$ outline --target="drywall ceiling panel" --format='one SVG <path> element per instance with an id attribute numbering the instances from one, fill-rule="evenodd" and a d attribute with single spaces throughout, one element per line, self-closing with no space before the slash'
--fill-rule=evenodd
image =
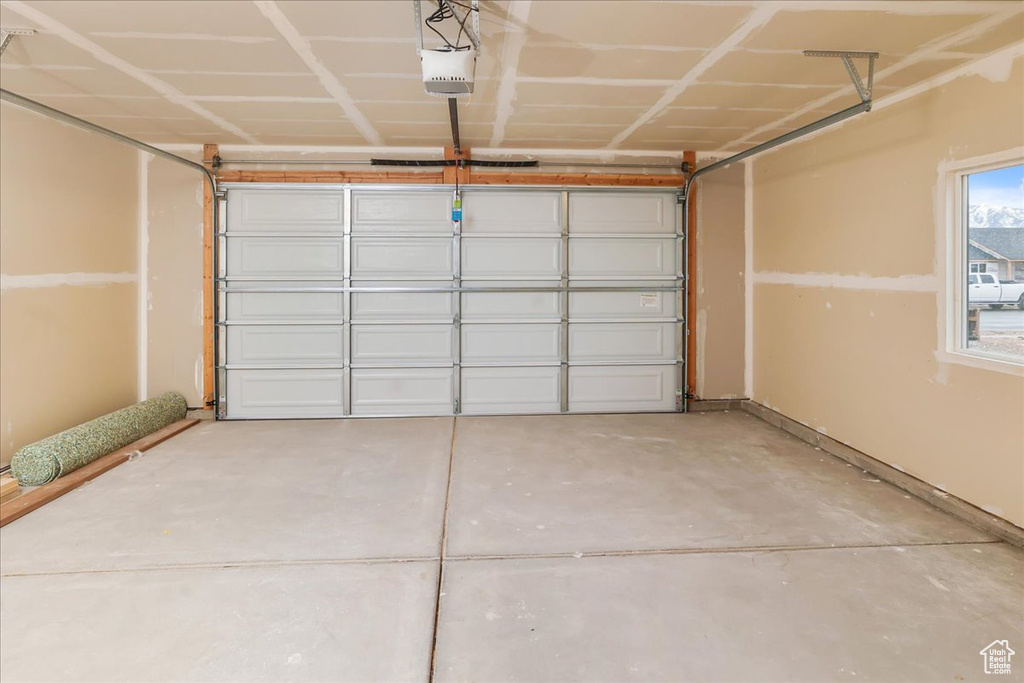
<path id="1" fill-rule="evenodd" d="M 596 136 L 578 139 L 567 139 L 560 136 L 548 137 L 529 137 L 519 138 L 506 136 L 503 143 L 509 147 L 529 148 L 530 147 L 543 148 L 590 149 L 604 147 L 610 142 L 609 138 Z M 489 138 L 485 137 L 475 144 L 479 146 L 486 146 Z"/>
<path id="2" fill-rule="evenodd" d="M 673 103 L 677 106 L 714 106 L 726 108 L 772 108 L 795 109 L 833 92 L 835 88 L 826 86 L 814 86 L 802 88 L 781 88 L 776 86 L 751 84 L 728 85 L 720 84 L 702 84 L 698 83 L 686 89 L 682 95 Z"/>
<path id="3" fill-rule="evenodd" d="M 569 77 L 651 79 L 680 79 L 700 61 L 705 51 L 671 52 L 631 48 L 591 49 L 583 47 L 553 46 L 532 46 L 528 43 L 519 58 L 518 73 L 523 76 L 548 77 Z"/>
<path id="4" fill-rule="evenodd" d="M 299 134 L 319 136 L 325 136 L 363 137 L 359 131 L 351 122 L 340 118 L 335 120 L 292 122 L 283 123 L 267 121 L 249 121 L 239 125 L 245 130 L 252 135 L 259 137 L 262 141 L 264 137 L 281 134 Z"/>
<path id="5" fill-rule="evenodd" d="M 609 140 L 622 130 L 622 126 L 615 124 L 586 124 L 574 123 L 557 126 L 542 124 L 521 124 L 509 123 L 506 129 L 506 139 L 529 137 L 544 137 L 549 136 L 553 133 L 566 139 L 582 138 L 595 139 L 599 138 Z"/>
<path id="6" fill-rule="evenodd" d="M 509 124 L 542 123 L 550 122 L 557 123 L 571 123 L 576 121 L 597 124 L 601 123 L 616 124 L 624 128 L 631 124 L 642 114 L 646 111 L 646 107 L 640 106 L 605 107 L 595 106 L 578 107 L 574 106 L 554 106 L 516 103 L 512 114 L 509 120 Z"/>
<path id="7" fill-rule="evenodd" d="M 243 119 L 313 120 L 332 120 L 344 114 L 338 104 L 329 98 L 313 102 L 299 101 L 202 101 L 202 107 L 231 121 L 237 121 Z"/>
<path id="8" fill-rule="evenodd" d="M 192 115 L 189 110 L 158 96 L 122 96 L 58 95 L 41 95 L 34 98 L 44 104 L 90 120 L 93 115 L 128 115 L 147 118 Z"/>
<path id="9" fill-rule="evenodd" d="M 289 146 L 294 145 L 307 146 L 358 146 L 367 144 L 364 136 L 345 136 L 321 135 L 297 132 L 299 133 L 288 133 L 260 136 L 260 142 L 269 145 L 276 145 Z M 203 140 L 194 140 L 199 143 Z"/>
<path id="10" fill-rule="evenodd" d="M 415 28 L 412 2 L 393 1 L 389 2 L 325 2 L 318 0 L 291 0 L 277 3 L 289 20 L 302 35 L 311 38 L 324 37 L 375 38 L 400 38 L 415 41 Z M 423 2 L 424 13 L 430 13 L 429 3 Z"/>
<path id="11" fill-rule="evenodd" d="M 317 97 L 326 97 L 325 89 L 309 71 L 256 74 L 222 72 L 190 73 L 170 73 L 162 72 L 156 74 L 160 79 L 176 88 L 188 96 L 198 96 Z"/>
<path id="12" fill-rule="evenodd" d="M 403 136 L 416 136 L 421 137 L 433 135 L 438 136 L 440 141 L 450 137 L 451 126 L 447 119 L 443 121 L 407 121 L 389 122 L 375 121 L 374 125 L 380 134 L 386 137 Z M 465 136 L 470 135 L 490 135 L 491 128 L 489 124 L 475 123 L 465 123 L 460 121 L 460 133 Z"/>
<path id="13" fill-rule="evenodd" d="M 148 0 L 144 3 L 129 3 L 113 0 L 92 0 L 88 2 L 63 0 L 59 1 L 32 1 L 27 4 L 94 40 L 97 36 L 110 33 L 157 34 L 172 37 L 165 42 L 175 43 L 174 35 L 203 34 L 227 37 L 272 40 L 276 37 L 275 31 L 252 3 L 220 0 Z"/>
<path id="14" fill-rule="evenodd" d="M 923 61 L 899 70 L 878 81 L 888 86 L 906 87 L 918 82 L 932 77 L 966 63 L 966 59 L 947 58 Z"/>
<path id="15" fill-rule="evenodd" d="M 1003 22 L 990 31 L 978 37 L 969 39 L 953 45 L 949 49 L 955 51 L 982 54 L 994 51 L 1020 41 L 1024 38 L 1024 13 L 1020 13 Z"/>
<path id="16" fill-rule="evenodd" d="M 61 65 L 70 67 L 93 66 L 94 60 L 83 50 L 56 36 L 40 32 L 30 36 L 14 36 L 3 54 L 2 61 L 3 65 L 35 65 L 44 66 Z M 8 27 L 30 28 L 35 24 L 23 19 L 19 15 L 12 12 L 4 15 L 11 19 L 3 19 L 1 26 Z"/>
<path id="17" fill-rule="evenodd" d="M 143 70 L 227 71 L 231 72 L 304 71 L 308 70 L 304 63 L 284 41 L 249 43 L 225 43 L 221 41 L 188 39 L 156 40 L 151 37 L 103 37 L 92 36 L 93 40 L 107 51 Z"/>
<path id="18" fill-rule="evenodd" d="M 555 105 L 572 105 L 576 104 L 607 105 L 626 104 L 632 106 L 651 107 L 667 89 L 663 86 L 608 86 L 596 87 L 588 84 L 527 82 L 516 84 L 516 102 Z"/>
<path id="19" fill-rule="evenodd" d="M 734 50 L 726 55 L 701 76 L 701 82 L 736 82 L 762 84 L 810 84 L 842 86 L 850 82 L 847 72 L 841 60 L 836 58 L 805 57 L 799 51 L 792 53 L 759 53 L 742 50 Z M 896 60 L 892 55 L 881 55 L 875 64 L 876 72 L 893 64 Z M 867 60 L 857 60 L 858 68 L 866 74 Z"/>
<path id="20" fill-rule="evenodd" d="M 670 107 L 652 123 L 669 128 L 676 126 L 699 127 L 712 127 L 717 126 L 742 127 L 749 130 L 769 123 L 790 112 L 788 109 L 777 109 L 769 111 L 717 108 L 698 108 Z"/>
<path id="21" fill-rule="evenodd" d="M 716 146 L 729 142 L 739 137 L 739 132 L 734 130 L 713 128 L 685 130 L 668 130 L 655 126 L 650 125 L 641 127 L 629 137 L 630 145 L 636 143 L 658 141 L 693 140 L 701 140 L 705 146 L 710 143 Z"/>
<path id="22" fill-rule="evenodd" d="M 418 75 L 411 77 L 404 77 L 350 76 L 339 79 L 352 97 L 358 101 L 379 100 L 419 102 L 428 98 L 444 103 L 444 98 L 435 98 L 425 93 L 422 77 Z M 497 82 L 484 80 L 475 83 L 474 99 L 493 101 Z"/>
<path id="23" fill-rule="evenodd" d="M 354 43 L 323 41 L 317 42 L 313 47 L 315 54 L 332 73 L 339 77 L 362 73 L 385 74 L 405 74 L 419 77 L 421 73 L 419 56 L 416 54 L 415 41 L 411 36 L 405 44 L 387 43 Z"/>
<path id="24" fill-rule="evenodd" d="M 6 66 L 0 70 L 0 84 L 4 88 L 18 93 L 53 94 L 122 95 L 152 96 L 156 93 L 149 87 L 136 80 L 109 68 L 84 67 L 76 70 L 27 68 L 8 68 Z"/>
<path id="25" fill-rule="evenodd" d="M 834 50 L 839 49 L 878 51 L 889 56 L 909 54 L 935 38 L 964 28 L 984 17 L 984 13 L 947 15 L 935 14 L 902 15 L 889 12 L 847 10 L 842 11 L 826 10 L 784 10 L 777 13 L 769 23 L 755 32 L 740 45 L 745 48 Z"/>
<path id="26" fill-rule="evenodd" d="M 709 4 L 692 4 L 632 1 L 626 3 L 604 2 L 580 2 L 572 0 L 545 0 L 531 4 L 529 19 L 530 40 L 544 41 L 559 40 L 582 44 L 597 43 L 612 45 L 657 45 L 713 48 L 726 37 L 753 11 L 751 7 L 735 3 Z"/>

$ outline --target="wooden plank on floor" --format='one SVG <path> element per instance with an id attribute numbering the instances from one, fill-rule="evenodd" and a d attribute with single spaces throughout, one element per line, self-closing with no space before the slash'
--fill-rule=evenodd
<path id="1" fill-rule="evenodd" d="M 13 477 L 5 476 L 0 479 L 0 499 L 4 498 L 18 491 L 18 482 Z"/>
<path id="2" fill-rule="evenodd" d="M 131 454 L 148 450 L 200 422 L 198 419 L 183 419 L 170 425 L 105 456 L 48 484 L 29 490 L 8 502 L 0 503 L 0 527 L 5 525 L 52 501 L 128 460 Z"/>

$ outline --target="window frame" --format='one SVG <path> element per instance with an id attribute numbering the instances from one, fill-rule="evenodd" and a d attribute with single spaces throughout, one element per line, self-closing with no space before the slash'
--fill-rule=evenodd
<path id="1" fill-rule="evenodd" d="M 946 281 L 941 293 L 947 301 L 939 310 L 944 312 L 944 321 L 940 319 L 940 328 L 945 327 L 945 349 L 940 349 L 939 360 L 1024 376 L 1024 359 L 1012 356 L 984 351 L 968 346 L 968 279 L 971 274 L 968 244 L 969 226 L 968 182 L 971 175 L 1024 164 L 1024 146 L 999 153 L 940 167 L 940 188 L 944 189 L 946 213 L 945 220 L 939 222 L 945 226 L 945 240 L 939 240 L 939 245 L 946 244 Z"/>

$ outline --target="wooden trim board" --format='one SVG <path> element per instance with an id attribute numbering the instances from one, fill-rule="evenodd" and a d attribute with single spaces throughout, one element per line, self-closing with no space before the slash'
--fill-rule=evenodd
<path id="1" fill-rule="evenodd" d="M 685 238 L 689 246 L 688 255 L 688 280 L 686 289 L 688 300 L 688 308 L 689 314 L 686 325 L 689 342 L 687 347 L 685 393 L 699 399 L 696 393 L 696 374 L 697 344 L 698 336 L 696 327 L 697 311 L 697 281 L 698 243 L 696 238 L 697 234 L 697 182 L 691 185 L 690 190 L 692 194 L 688 202 L 689 214 L 688 233 Z M 697 169 L 696 152 L 684 152 L 684 162 L 688 162 L 693 170 Z"/>
<path id="2" fill-rule="evenodd" d="M 130 444 L 52 482 L 26 491 L 19 496 L 7 502 L 0 503 L 0 527 L 1 527 L 58 498 L 128 460 L 131 454 L 148 450 L 156 446 L 183 431 L 199 423 L 199 419 L 183 419 Z"/>
<path id="3" fill-rule="evenodd" d="M 209 184 L 204 181 L 203 186 L 203 349 L 203 407 L 212 410 L 215 404 L 214 395 L 214 368 L 215 364 L 214 351 L 214 299 L 216 295 L 214 289 L 213 236 L 213 212 L 217 210 L 216 202 Z M 213 173 L 213 161 L 219 154 L 219 147 L 215 144 L 206 144 L 203 148 L 203 165 Z"/>
<path id="4" fill-rule="evenodd" d="M 454 169 L 449 169 L 453 182 L 447 182 L 445 172 L 371 171 L 340 171 L 318 170 L 296 171 L 274 170 L 231 170 L 218 172 L 218 181 L 222 183 L 339 183 L 402 184 L 454 184 Z M 683 175 L 673 175 L 520 172 L 510 173 L 473 172 L 465 168 L 460 179 L 469 179 L 468 185 L 525 185 L 668 187 L 682 187 Z"/>

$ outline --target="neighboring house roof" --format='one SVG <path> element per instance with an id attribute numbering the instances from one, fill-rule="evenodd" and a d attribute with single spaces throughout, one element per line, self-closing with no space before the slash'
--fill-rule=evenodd
<path id="1" fill-rule="evenodd" d="M 968 245 L 968 259 L 971 261 L 987 261 L 1000 260 L 996 257 L 993 257 L 990 253 L 981 249 L 971 241 Z"/>
<path id="2" fill-rule="evenodd" d="M 1015 261 L 1024 259 L 1024 228 L 971 228 L 968 232 L 970 251 L 969 258 L 977 260 L 985 260 L 992 257 Z M 988 254 L 989 256 L 975 256 L 976 250 Z"/>

